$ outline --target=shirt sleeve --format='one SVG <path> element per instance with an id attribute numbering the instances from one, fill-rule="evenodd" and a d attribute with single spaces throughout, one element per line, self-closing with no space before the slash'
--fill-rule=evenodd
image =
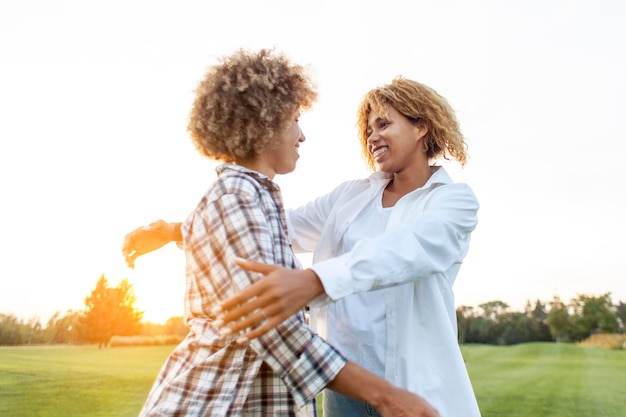
<path id="1" fill-rule="evenodd" d="M 324 260 L 313 265 L 312 269 L 318 274 L 328 296 L 334 300 L 344 297 L 353 293 L 388 287 L 430 277 L 438 273 L 443 273 L 457 263 L 461 263 L 467 251 L 471 234 L 477 223 L 478 203 L 471 189 L 466 184 L 450 184 L 438 188 L 424 210 L 413 215 L 409 220 L 390 228 L 380 236 L 363 239 L 356 243 L 352 250 L 340 256 Z"/>
<path id="2" fill-rule="evenodd" d="M 340 353 L 309 329 L 304 320 L 303 312 L 288 319 L 276 328 L 249 343 L 249 347 L 282 379 L 291 392 L 298 406 L 302 406 L 316 396 L 327 384 L 333 380 L 347 361 Z M 225 247 L 231 260 L 233 256 L 269 263 L 276 263 L 276 251 L 283 250 L 291 251 L 291 248 L 278 248 L 277 244 L 289 245 L 288 241 L 276 242 L 271 232 L 271 226 L 266 215 L 261 208 L 257 196 L 244 194 L 228 194 L 221 197 L 217 202 L 220 206 L 215 208 L 221 213 L 225 213 L 222 219 L 223 231 L 229 242 Z M 233 281 L 240 290 L 261 278 L 261 274 L 246 272 L 230 262 Z"/>
<path id="3" fill-rule="evenodd" d="M 317 243 L 337 200 L 347 189 L 354 186 L 360 180 L 354 180 L 342 183 L 331 192 L 317 198 L 309 203 L 297 208 L 287 210 L 286 215 L 290 241 L 293 247 L 296 252 L 312 252 L 315 250 Z"/>

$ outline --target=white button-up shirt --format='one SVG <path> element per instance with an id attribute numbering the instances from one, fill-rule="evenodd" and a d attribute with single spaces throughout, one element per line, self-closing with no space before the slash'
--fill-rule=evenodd
<path id="1" fill-rule="evenodd" d="M 326 293 L 311 304 L 311 326 L 341 352 L 347 352 L 348 358 L 366 367 L 374 360 L 358 357 L 362 345 L 376 343 L 383 358 L 382 372 L 387 381 L 423 396 L 445 417 L 473 417 L 481 416 L 458 344 L 456 314 L 452 287 L 469 246 L 471 232 L 476 228 L 478 203 L 471 189 L 466 184 L 454 184 L 442 167 L 438 167 L 424 186 L 406 195 L 398 201 L 389 214 L 384 233 L 362 238 L 348 245 L 344 240 L 350 226 L 365 208 L 381 201 L 382 193 L 391 176 L 376 172 L 366 179 L 345 182 L 331 192 L 302 207 L 286 212 L 290 239 L 296 251 L 314 251 L 312 268 L 321 279 Z M 378 319 L 384 320 L 386 333 L 384 337 L 367 329 L 376 329 Z M 377 308 L 368 308 L 368 304 L 377 299 L 384 304 L 384 312 Z M 359 293 L 368 291 L 375 296 L 365 301 L 356 299 Z M 376 211 L 369 210 L 371 217 Z"/>

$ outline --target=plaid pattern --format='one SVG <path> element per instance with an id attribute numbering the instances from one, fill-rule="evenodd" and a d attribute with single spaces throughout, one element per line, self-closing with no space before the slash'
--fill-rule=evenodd
<path id="1" fill-rule="evenodd" d="M 212 327 L 211 307 L 260 278 L 260 274 L 244 272 L 231 261 L 234 256 L 295 268 L 299 266 L 287 238 L 285 217 L 280 188 L 269 178 L 236 165 L 224 164 L 217 168 L 219 178 L 211 187 L 182 227 L 187 269 L 186 275 L 187 285 L 185 303 L 186 322 L 191 327 L 188 336 L 173 352 L 164 365 L 139 416 L 278 416 L 315 415 L 315 397 L 342 369 L 346 361 L 337 351 L 309 329 L 301 312 L 265 335 L 243 346 L 235 344 L 236 334 L 221 340 L 216 329 Z"/>

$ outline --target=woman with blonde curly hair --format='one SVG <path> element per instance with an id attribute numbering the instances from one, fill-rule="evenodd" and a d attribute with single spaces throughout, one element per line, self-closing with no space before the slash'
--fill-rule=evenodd
<path id="1" fill-rule="evenodd" d="M 428 130 L 423 140 L 423 145 L 429 161 L 434 161 L 441 157 L 448 159 L 452 158 L 464 166 L 467 161 L 465 138 L 462 134 L 454 112 L 446 99 L 439 95 L 436 91 L 425 85 L 399 76 L 391 82 L 389 86 L 374 89 L 367 93 L 360 104 L 357 113 L 357 121 L 358 135 L 360 139 L 364 158 L 372 171 L 376 171 L 376 163 L 373 156 L 369 151 L 368 140 L 370 131 L 368 127 L 368 119 L 371 112 L 375 112 L 384 117 L 389 117 L 390 106 L 414 123 L 424 121 L 427 125 Z"/>
<path id="2" fill-rule="evenodd" d="M 185 321 L 190 328 L 188 335 L 174 350 L 163 366 L 141 411 L 140 416 L 281 416 L 316 415 L 315 398 L 326 386 L 355 399 L 375 404 L 385 416 L 437 416 L 436 411 L 417 395 L 395 387 L 382 378 L 350 362 L 306 325 L 303 311 L 296 311 L 257 339 L 244 344 L 235 333 L 221 332 L 211 308 L 259 279 L 259 274 L 247 272 L 234 264 L 233 259 L 238 257 L 295 269 L 299 264 L 289 243 L 281 194 L 273 179 L 276 174 L 285 174 L 294 170 L 298 159 L 298 147 L 306 139 L 297 123 L 300 111 L 309 108 L 316 98 L 316 92 L 303 67 L 293 64 L 283 55 L 267 50 L 252 52 L 241 50 L 211 66 L 197 88 L 188 127 L 192 140 L 200 153 L 212 159 L 225 162 L 216 168 L 218 176 L 181 227 L 165 229 L 182 242 L 186 257 Z"/>

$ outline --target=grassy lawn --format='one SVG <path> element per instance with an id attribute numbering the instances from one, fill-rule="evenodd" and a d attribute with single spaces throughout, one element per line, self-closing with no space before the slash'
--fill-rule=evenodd
<path id="1" fill-rule="evenodd" d="M 626 351 L 620 351 L 560 344 L 537 343 L 505 347 L 471 345 L 462 347 L 464 355 L 484 417 L 504 416 L 509 417 L 623 417 L 626 409 Z M 50 347 L 0 347 L 0 416 L 7 417 L 121 417 L 137 415 L 160 368 L 173 346 L 109 348 L 100 350 L 94 346 L 54 346 Z"/>
<path id="2" fill-rule="evenodd" d="M 483 416 L 532 417 L 611 417 L 626 416 L 626 351 L 584 347 L 568 344 L 538 343 L 529 343 L 513 346 L 500 347 L 494 346 L 463 346 L 463 352 Z"/>
<path id="3" fill-rule="evenodd" d="M 136 417 L 151 387 L 162 364 L 173 347 L 136 347 L 99 349 L 95 346 L 53 346 L 49 347 L 34 347 L 0 348 L 0 417 L 71 417 L 75 416 L 92 417 Z"/>

